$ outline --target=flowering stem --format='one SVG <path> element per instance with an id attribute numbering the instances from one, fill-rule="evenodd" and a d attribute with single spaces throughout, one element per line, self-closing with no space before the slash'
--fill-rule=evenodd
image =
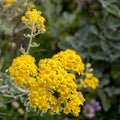
<path id="1" fill-rule="evenodd" d="M 26 53 L 29 54 L 30 49 L 32 41 L 33 35 L 33 30 L 31 28 L 31 31 L 30 38 L 28 46 Z"/>

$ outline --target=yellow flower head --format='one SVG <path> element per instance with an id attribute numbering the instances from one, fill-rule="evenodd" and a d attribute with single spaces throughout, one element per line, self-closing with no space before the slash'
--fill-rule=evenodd
<path id="1" fill-rule="evenodd" d="M 78 72 L 79 74 L 83 73 L 84 69 L 84 64 L 81 57 L 79 55 L 78 56 L 74 50 L 67 49 L 66 51 L 62 51 L 57 54 L 53 56 L 53 59 L 60 61 L 65 69 L 68 70 L 75 71 L 73 72 Z"/>
<path id="2" fill-rule="evenodd" d="M 28 88 L 30 87 L 30 83 L 35 83 L 35 78 L 37 75 L 37 68 L 35 64 L 35 59 L 30 55 L 24 54 L 26 55 L 22 55 L 14 59 L 14 60 L 9 70 L 10 72 L 10 77 L 11 75 L 14 79 L 16 84 L 19 85 L 25 85 L 29 86 Z"/>
<path id="3" fill-rule="evenodd" d="M 80 85 L 79 86 L 83 88 L 89 88 L 96 89 L 97 85 L 98 87 L 99 82 L 98 78 L 97 78 L 92 74 L 94 73 L 87 73 L 84 79 L 80 79 Z"/>
<path id="4" fill-rule="evenodd" d="M 38 11 L 35 9 L 31 10 L 26 11 L 25 16 L 22 16 L 22 20 L 26 25 L 26 26 L 34 31 L 34 33 L 39 32 L 39 33 L 43 33 L 46 32 L 45 25 L 44 26 L 45 18 L 41 16 L 41 11 Z"/>

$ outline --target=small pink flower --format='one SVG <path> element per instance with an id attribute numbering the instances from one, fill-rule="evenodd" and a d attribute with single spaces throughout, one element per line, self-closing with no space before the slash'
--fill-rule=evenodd
<path id="1" fill-rule="evenodd" d="M 20 105 L 19 104 L 17 101 L 14 101 L 11 103 L 14 108 L 19 108 Z"/>
<path id="2" fill-rule="evenodd" d="M 90 102 L 90 106 L 91 105 L 94 107 L 95 111 L 100 111 L 101 109 L 100 103 L 94 99 L 93 98 Z"/>
<path id="3" fill-rule="evenodd" d="M 95 115 L 95 111 L 93 107 L 89 104 L 86 104 L 83 108 L 83 113 L 86 118 L 90 118 L 90 119 L 94 117 Z"/>

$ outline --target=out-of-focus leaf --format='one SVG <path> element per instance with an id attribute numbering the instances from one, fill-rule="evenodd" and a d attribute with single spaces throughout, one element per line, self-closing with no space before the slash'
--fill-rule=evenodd
<path id="1" fill-rule="evenodd" d="M 14 25 L 3 21 L 4 20 L 0 20 L 0 31 L 1 33 L 5 33 L 7 35 L 11 35 L 14 27 Z"/>
<path id="2" fill-rule="evenodd" d="M 114 95 L 119 95 L 120 93 L 120 88 L 116 88 L 113 86 L 111 87 L 106 87 L 105 90 L 106 94 L 107 93 L 109 97 L 112 97 Z"/>
<path id="3" fill-rule="evenodd" d="M 120 25 L 119 18 L 111 16 L 110 15 L 106 21 L 106 26 L 111 29 L 115 30 L 115 28 L 120 27 Z"/>
<path id="4" fill-rule="evenodd" d="M 108 6 L 112 3 L 117 2 L 117 0 L 99 0 L 99 1 L 102 5 L 102 6 L 106 8 Z"/>
<path id="5" fill-rule="evenodd" d="M 98 29 L 94 26 L 92 25 L 91 24 L 90 29 L 91 33 L 97 36 L 99 35 Z"/>
<path id="6" fill-rule="evenodd" d="M 75 18 L 75 15 L 73 14 L 71 14 L 67 12 L 63 12 L 63 18 L 67 20 L 69 22 L 73 22 Z"/>
<path id="7" fill-rule="evenodd" d="M 111 73 L 113 78 L 116 79 L 120 77 L 120 64 L 114 64 L 113 66 L 112 64 L 112 69 Z"/>
<path id="8" fill-rule="evenodd" d="M 114 81 L 116 85 L 120 85 L 120 64 L 114 64 L 113 66 L 112 64 L 111 74 L 114 79 L 113 83 Z"/>
<path id="9" fill-rule="evenodd" d="M 107 78 L 102 78 L 102 79 L 99 84 L 99 88 L 100 86 L 101 88 L 109 84 L 110 82 L 111 81 Z"/>
<path id="10" fill-rule="evenodd" d="M 108 98 L 107 100 L 107 97 L 103 90 L 99 89 L 97 91 L 98 96 L 100 97 L 101 101 L 104 111 L 108 111 L 110 107 L 110 102 Z"/>
<path id="11" fill-rule="evenodd" d="M 120 9 L 115 5 L 112 4 L 110 5 L 107 7 L 106 6 L 106 10 L 110 13 L 119 17 L 120 17 Z"/>
<path id="12" fill-rule="evenodd" d="M 98 69 L 94 69 L 94 73 L 96 77 L 97 76 L 99 78 L 103 75 L 101 71 Z"/>

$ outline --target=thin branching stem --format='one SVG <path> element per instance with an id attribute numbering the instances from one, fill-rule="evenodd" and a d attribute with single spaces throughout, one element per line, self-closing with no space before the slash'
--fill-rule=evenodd
<path id="1" fill-rule="evenodd" d="M 31 28 L 31 32 L 29 42 L 28 47 L 26 53 L 29 54 L 30 48 L 32 43 L 33 35 L 33 30 Z"/>

